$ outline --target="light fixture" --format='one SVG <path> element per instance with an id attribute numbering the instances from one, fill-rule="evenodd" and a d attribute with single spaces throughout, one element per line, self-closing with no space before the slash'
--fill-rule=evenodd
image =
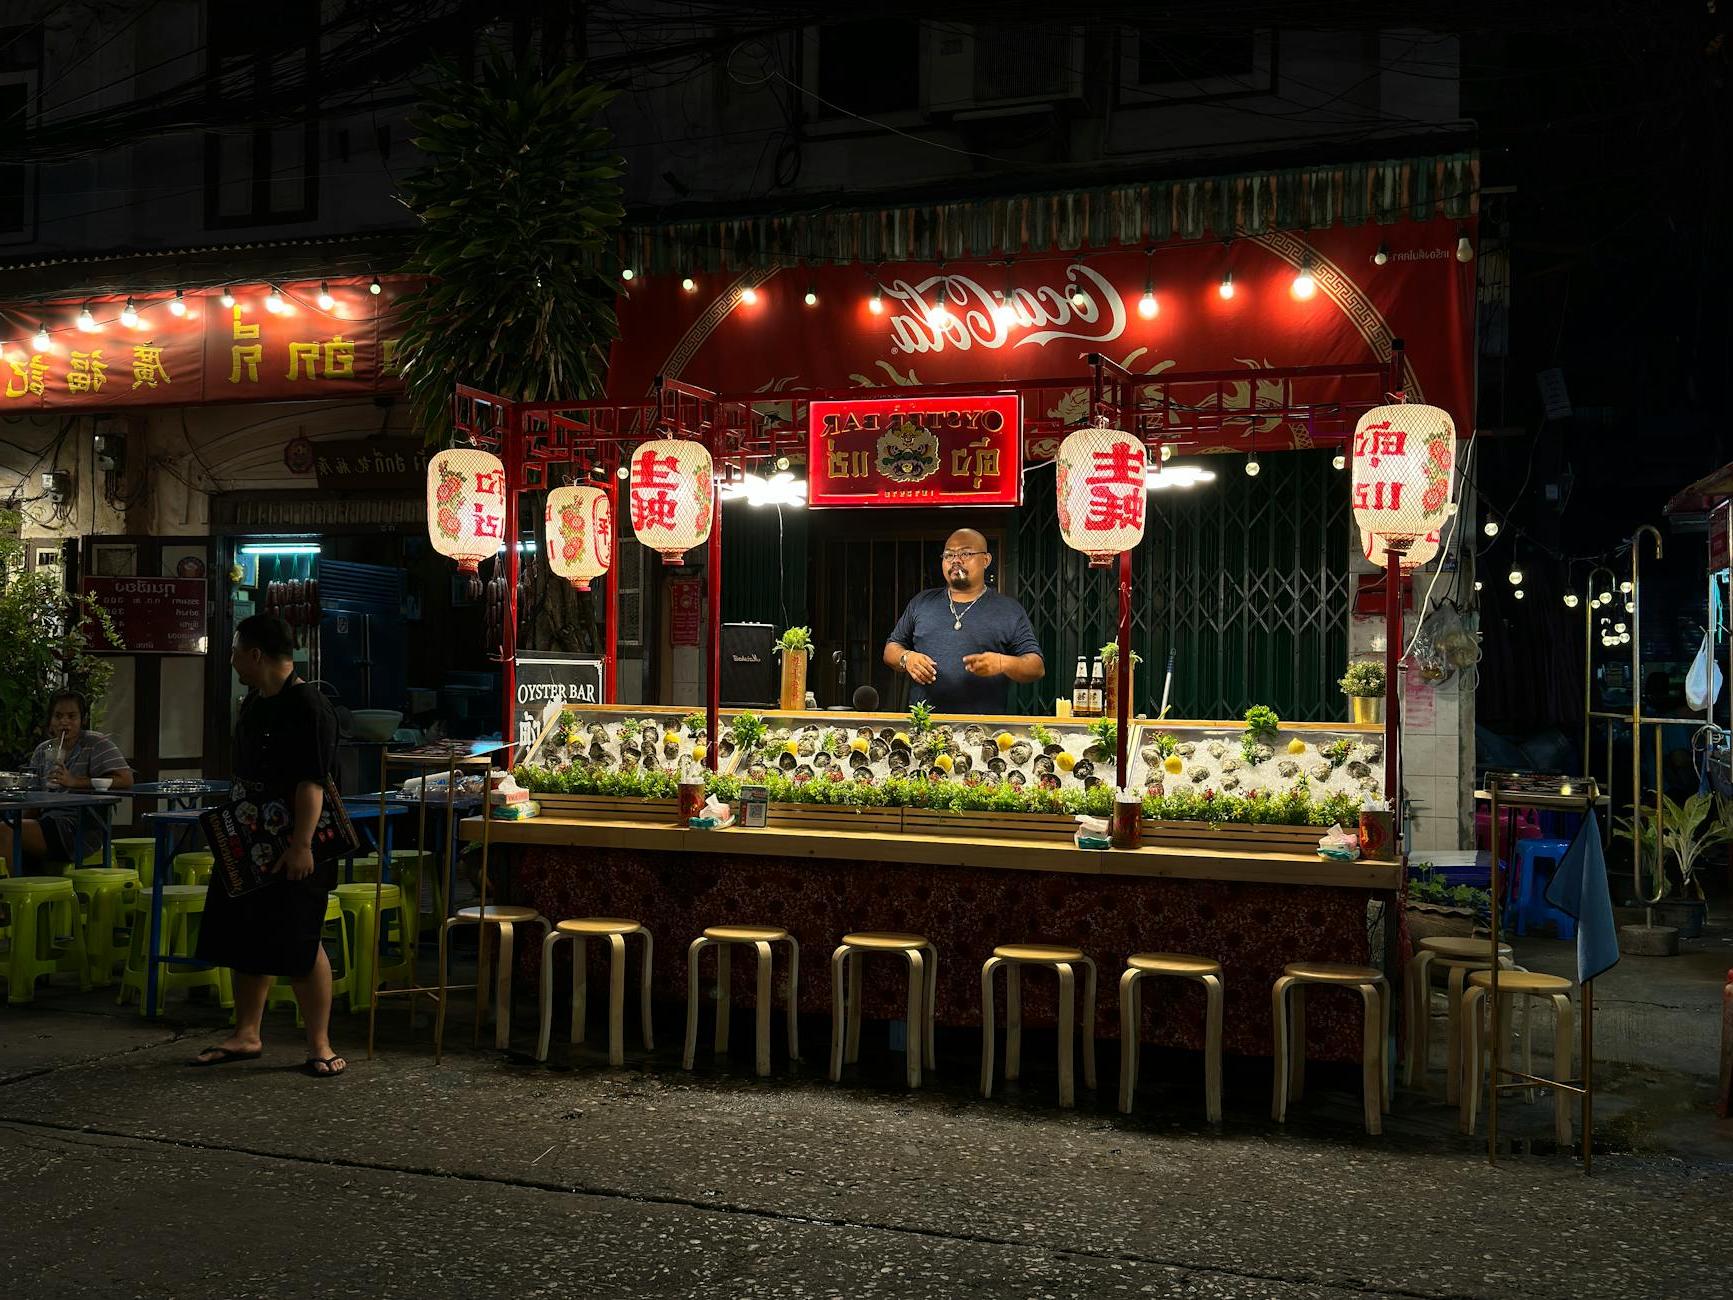
<path id="1" fill-rule="evenodd" d="M 1627 632 L 1620 635 L 1618 639 L 1621 644 L 1629 644 L 1632 638 L 1630 633 Z"/>
<path id="2" fill-rule="evenodd" d="M 1491 537 L 1497 536 L 1500 530 L 1500 526 L 1496 518 L 1488 517 L 1483 526 L 1483 530 L 1486 536 Z"/>
<path id="3" fill-rule="evenodd" d="M 1456 259 L 1463 264 L 1472 260 L 1475 254 L 1473 246 L 1464 227 L 1459 229 L 1459 235 L 1455 252 Z"/>
<path id="4" fill-rule="evenodd" d="M 1177 465 L 1157 469 L 1153 467 L 1145 471 L 1145 489 L 1150 492 L 1190 488 L 1203 483 L 1214 481 L 1217 476 L 1213 470 L 1193 465 Z"/>
<path id="5" fill-rule="evenodd" d="M 882 314 L 884 309 L 881 289 L 875 284 L 873 291 L 868 302 L 869 311 L 875 315 Z"/>
<path id="6" fill-rule="evenodd" d="M 131 328 L 136 328 L 140 319 L 133 299 L 128 297 L 119 319 L 122 325 Z"/>
<path id="7" fill-rule="evenodd" d="M 621 268 L 620 275 L 623 280 L 630 281 L 635 278 L 635 270 L 629 265 Z"/>
<path id="8" fill-rule="evenodd" d="M 335 301 L 329 290 L 327 281 L 321 280 L 320 289 L 316 300 L 319 307 L 322 311 L 330 311 L 334 305 Z"/>
<path id="9" fill-rule="evenodd" d="M 621 480 L 629 479 L 630 471 L 629 463 L 622 462 L 618 467 L 616 471 L 616 477 Z"/>
<path id="10" fill-rule="evenodd" d="M 219 300 L 221 304 L 224 308 L 233 308 L 235 304 L 236 300 L 231 287 L 225 286 Z M 375 287 L 372 292 L 377 293 L 379 288 Z M 377 286 L 378 282 L 376 278 L 373 285 Z"/>
<path id="11" fill-rule="evenodd" d="M 688 293 L 695 292 L 697 285 L 695 279 L 689 275 L 684 277 L 681 282 L 681 288 Z"/>
<path id="12" fill-rule="evenodd" d="M 1568 608 L 1576 608 L 1579 604 L 1579 597 L 1573 592 L 1567 592 L 1563 598 L 1564 605 Z"/>
<path id="13" fill-rule="evenodd" d="M 743 288 L 740 295 L 740 301 L 747 305 L 755 305 L 758 301 L 758 294 L 755 288 L 749 285 Z"/>
<path id="14" fill-rule="evenodd" d="M 1174 453 L 1174 449 L 1172 445 L 1164 442 L 1160 447 L 1159 455 L 1162 462 L 1170 462 Z"/>
<path id="15" fill-rule="evenodd" d="M 369 293 L 376 296 L 382 293 L 382 285 L 378 276 L 374 275 L 371 280 L 369 286 Z"/>
<path id="16" fill-rule="evenodd" d="M 33 349 L 38 353 L 47 352 L 52 347 L 52 339 L 44 324 L 39 323 L 38 329 L 32 340 Z"/>
<path id="17" fill-rule="evenodd" d="M 1525 592 L 1520 586 L 1513 591 L 1513 598 L 1519 601 L 1525 599 Z"/>
<path id="18" fill-rule="evenodd" d="M 738 479 L 721 485 L 720 494 L 724 501 L 743 500 L 751 507 L 780 506 L 803 508 L 807 503 L 807 482 L 786 471 L 779 471 L 767 479 L 749 472 Z"/>
<path id="19" fill-rule="evenodd" d="M 1523 574 L 1519 567 L 1513 564 L 1508 575 L 1508 580 L 1513 586 L 1520 585 L 1523 580 Z"/>
<path id="20" fill-rule="evenodd" d="M 1088 305 L 1088 296 L 1083 287 L 1080 283 L 1074 283 L 1069 295 L 1069 301 L 1074 308 L 1080 309 Z M 1076 271 L 1081 268 L 1083 259 L 1079 258 L 1073 267 L 1071 274 L 1075 275 Z"/>
<path id="21" fill-rule="evenodd" d="M 929 327 L 937 329 L 945 327 L 950 321 L 950 312 L 943 302 L 934 304 L 926 313 L 926 321 Z"/>
<path id="22" fill-rule="evenodd" d="M 1339 451 L 1332 458 L 1332 468 L 1339 471 L 1346 468 L 1346 457 L 1343 452 Z"/>
<path id="23" fill-rule="evenodd" d="M 1225 271 L 1218 287 L 1219 297 L 1224 300 L 1231 300 L 1235 295 L 1235 287 L 1231 271 Z"/>
<path id="24" fill-rule="evenodd" d="M 818 297 L 814 288 L 809 284 L 804 295 L 803 301 L 807 307 L 812 307 L 817 305 Z"/>
<path id="25" fill-rule="evenodd" d="M 1631 581 L 1626 580 L 1619 583 L 1619 589 L 1622 594 L 1629 595 L 1633 590 L 1633 585 Z"/>
<path id="26" fill-rule="evenodd" d="M 1309 255 L 1303 262 L 1291 285 L 1291 292 L 1294 298 L 1304 301 L 1313 297 L 1316 290 L 1316 284 L 1311 272 Z"/>
<path id="27" fill-rule="evenodd" d="M 187 313 L 183 290 L 177 289 L 174 298 L 169 302 L 168 307 L 171 314 L 177 317 L 185 317 Z"/>
<path id="28" fill-rule="evenodd" d="M 279 289 L 275 285 L 271 285 L 264 301 L 265 308 L 273 314 L 281 314 L 285 309 L 285 305 Z"/>
<path id="29" fill-rule="evenodd" d="M 786 456 L 777 456 L 774 461 L 774 468 L 778 471 L 788 471 L 791 467 L 791 460 Z"/>
<path id="30" fill-rule="evenodd" d="M 1261 471 L 1261 465 L 1256 455 L 1251 455 L 1248 459 L 1245 466 L 1245 473 L 1250 477 L 1257 477 Z"/>
<path id="31" fill-rule="evenodd" d="M 239 548 L 240 554 L 260 556 L 317 555 L 321 553 L 321 545 L 317 542 L 270 542 L 244 544 Z"/>
<path id="32" fill-rule="evenodd" d="M 1382 267 L 1388 263 L 1390 255 L 1387 243 L 1381 242 L 1378 247 L 1372 258 L 1374 265 Z"/>
<path id="33" fill-rule="evenodd" d="M 1152 319 L 1156 317 L 1159 311 L 1159 305 L 1151 288 L 1146 288 L 1139 301 L 1138 308 L 1139 315 L 1144 319 Z"/>
<path id="34" fill-rule="evenodd" d="M 1473 583 L 1473 590 L 1477 592 L 1481 591 L 1483 588 L 1483 582 L 1477 579 Z"/>
<path id="35" fill-rule="evenodd" d="M 1153 249 L 1146 249 L 1146 273 L 1144 290 L 1138 304 L 1139 316 L 1146 320 L 1155 318 L 1159 311 L 1159 306 L 1153 291 L 1153 278 L 1152 263 Z M 1073 294 L 1073 305 L 1081 306 L 1080 298 L 1081 293 L 1080 286 Z"/>
<path id="36" fill-rule="evenodd" d="M 993 320 L 1002 327 L 1008 328 L 1015 324 L 1017 319 L 1016 312 L 1007 299 L 1003 298 L 992 308 Z"/>
<path id="37" fill-rule="evenodd" d="M 1634 613 L 1635 607 L 1633 602 L 1627 599 L 1624 605 L 1625 612 L 1630 613 Z"/>
<path id="38" fill-rule="evenodd" d="M 97 327 L 92 313 L 87 302 L 81 310 L 77 318 L 77 328 L 83 332 L 94 332 Z"/>
<path id="39" fill-rule="evenodd" d="M 1621 634 L 1627 632 L 1627 626 L 1624 622 L 1620 621 L 1614 623 L 1613 626 L 1614 631 Z"/>

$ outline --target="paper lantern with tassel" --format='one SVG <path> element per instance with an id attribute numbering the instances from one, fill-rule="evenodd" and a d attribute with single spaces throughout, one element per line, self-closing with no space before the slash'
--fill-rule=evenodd
<path id="1" fill-rule="evenodd" d="M 557 488 L 548 493 L 546 505 L 546 527 L 549 566 L 555 574 L 568 580 L 577 591 L 590 591 L 590 580 L 607 574 L 611 563 L 613 528 L 612 503 L 607 492 L 595 486 L 579 485 Z"/>
<path id="2" fill-rule="evenodd" d="M 633 453 L 630 464 L 629 496 L 631 525 L 638 541 L 661 554 L 666 565 L 683 563 L 686 551 L 704 544 L 710 537 L 714 496 L 712 483 L 713 461 L 707 449 L 699 442 L 675 439 L 658 439 L 641 444 Z"/>
<path id="3" fill-rule="evenodd" d="M 427 476 L 427 514 L 429 539 L 437 552 L 456 561 L 460 572 L 475 575 L 480 561 L 496 554 L 504 544 L 505 474 L 500 459 L 485 451 L 463 448 L 441 451 L 429 462 Z"/>
<path id="4" fill-rule="evenodd" d="M 1103 426 L 1077 429 L 1064 439 L 1055 457 L 1057 511 L 1063 539 L 1067 545 L 1088 555 L 1091 566 L 1106 566 L 1121 552 L 1135 548 L 1145 535 L 1147 454 L 1142 441 L 1123 431 Z"/>
<path id="5" fill-rule="evenodd" d="M 1356 522 L 1362 533 L 1362 550 L 1381 564 L 1386 545 L 1394 543 L 1419 553 L 1447 521 L 1453 492 L 1455 465 L 1455 430 L 1449 415 L 1439 408 L 1422 404 L 1397 403 L 1368 410 L 1357 423 L 1352 446 L 1352 500 Z"/>

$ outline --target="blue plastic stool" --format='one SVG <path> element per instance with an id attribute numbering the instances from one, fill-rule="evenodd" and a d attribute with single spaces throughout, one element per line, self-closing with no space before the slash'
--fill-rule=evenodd
<path id="1" fill-rule="evenodd" d="M 1567 840 L 1538 838 L 1518 841 L 1515 851 L 1518 879 L 1516 883 L 1517 901 L 1513 910 L 1515 931 L 1518 936 L 1526 935 L 1531 924 L 1551 921 L 1555 924 L 1560 940 L 1574 939 L 1576 923 L 1574 919 L 1551 905 L 1545 899 L 1545 887 L 1571 845 Z M 1541 863 L 1549 864 L 1543 881 Z"/>

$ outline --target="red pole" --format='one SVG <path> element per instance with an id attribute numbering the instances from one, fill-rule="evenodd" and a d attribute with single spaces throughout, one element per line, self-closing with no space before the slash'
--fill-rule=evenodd
<path id="1" fill-rule="evenodd" d="M 1118 652 L 1116 658 L 1117 735 L 1116 754 L 1118 787 L 1123 790 L 1127 785 L 1131 676 L 1132 650 L 1131 551 L 1120 552 L 1118 559 L 1118 580 L 1119 614 L 1117 638 Z"/>
<path id="2" fill-rule="evenodd" d="M 1400 731 L 1399 724 L 1400 694 L 1398 687 L 1403 635 L 1402 580 L 1400 561 L 1404 548 L 1386 546 L 1386 671 L 1385 752 L 1386 794 L 1392 809 L 1394 832 L 1399 844 L 1402 832 Z"/>
<path id="3" fill-rule="evenodd" d="M 712 489 L 712 529 L 707 548 L 707 564 L 708 644 L 706 656 L 706 702 L 707 764 L 713 772 L 718 765 L 720 666 L 721 586 L 721 559 L 723 511 L 719 483 L 713 476 Z"/>
<path id="4" fill-rule="evenodd" d="M 611 704 L 617 702 L 618 598 L 619 580 L 619 540 L 621 523 L 619 481 L 614 466 L 603 463 L 608 476 L 612 522 L 609 565 L 604 612 L 604 700 Z M 618 460 L 617 454 L 610 459 Z"/>
<path id="5" fill-rule="evenodd" d="M 516 692 L 515 673 L 515 657 L 517 633 L 519 563 L 518 544 L 519 512 L 519 486 L 521 474 L 521 445 L 516 425 L 517 411 L 508 409 L 507 419 L 501 423 L 503 444 L 501 454 L 506 486 L 504 512 L 505 554 L 505 588 L 503 602 L 501 637 L 503 726 L 501 740 L 510 745 L 515 737 Z"/>

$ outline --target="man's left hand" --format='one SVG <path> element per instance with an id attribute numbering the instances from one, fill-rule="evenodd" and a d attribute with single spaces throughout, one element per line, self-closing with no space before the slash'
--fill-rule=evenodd
<path id="1" fill-rule="evenodd" d="M 88 787 L 88 779 L 73 776 L 64 764 L 59 764 L 52 768 L 47 777 L 48 781 L 64 790 L 73 790 Z"/>
<path id="2" fill-rule="evenodd" d="M 311 874 L 315 865 L 310 846 L 291 844 L 283 853 L 275 866 L 290 880 L 300 880 Z"/>
<path id="3" fill-rule="evenodd" d="M 965 668 L 971 674 L 983 677 L 990 677 L 1000 675 L 1005 671 L 1005 656 L 996 652 L 983 652 L 964 656 L 962 661 Z"/>

